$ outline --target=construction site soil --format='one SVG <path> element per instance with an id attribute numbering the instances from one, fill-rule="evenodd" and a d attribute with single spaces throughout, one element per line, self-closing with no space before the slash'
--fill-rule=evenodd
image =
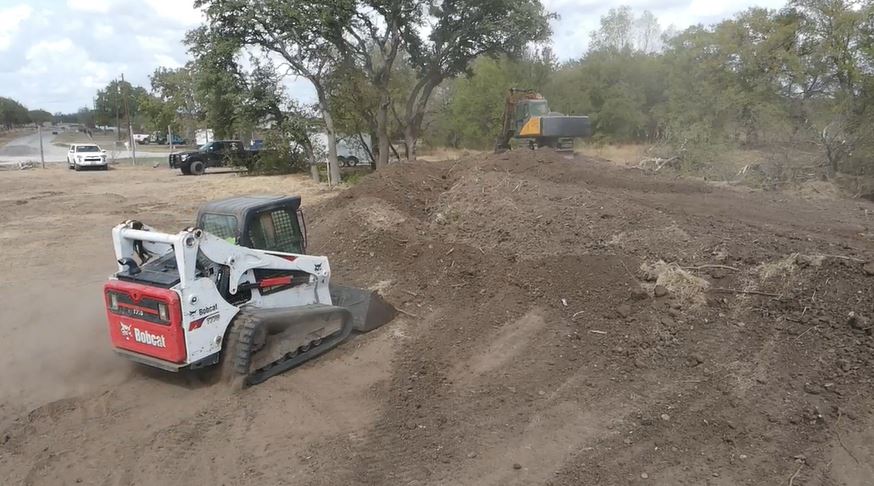
<path id="1" fill-rule="evenodd" d="M 604 161 L 543 151 L 517 151 L 454 161 L 395 164 L 342 191 L 329 191 L 300 178 L 184 177 L 137 168 L 92 175 L 57 170 L 0 173 L 0 313 L 0 476 L 5 484 L 446 484 L 871 485 L 874 481 L 874 303 L 874 251 L 870 201 L 847 199 L 803 199 L 792 194 L 728 188 L 614 166 Z M 369 334 L 360 335 L 317 360 L 236 394 L 187 374 L 171 375 L 134 365 L 113 356 L 106 337 L 100 285 L 114 267 L 109 228 L 122 219 L 137 218 L 171 232 L 184 227 L 204 200 L 252 192 L 303 193 L 312 253 L 329 255 L 334 281 L 377 289 L 402 312 L 393 322 Z"/>

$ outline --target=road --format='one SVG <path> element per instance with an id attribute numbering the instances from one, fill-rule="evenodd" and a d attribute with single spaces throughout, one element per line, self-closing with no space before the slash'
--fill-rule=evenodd
<path id="1" fill-rule="evenodd" d="M 40 145 L 39 134 L 35 132 L 13 139 L 4 145 L 0 146 L 0 165 L 13 164 L 24 162 L 40 163 Z M 65 162 L 67 149 L 61 146 L 54 145 L 55 135 L 44 132 L 42 136 L 45 161 L 49 163 Z M 146 151 L 138 147 L 136 153 L 151 157 L 167 155 L 168 150 L 159 148 Z M 120 150 L 113 153 L 111 147 L 101 147 L 107 150 L 110 156 L 118 159 L 131 158 L 129 150 Z M 87 139 L 83 138 L 82 142 L 87 144 Z"/>
<path id="2" fill-rule="evenodd" d="M 14 163 L 32 161 L 38 162 L 40 159 L 40 149 L 39 134 L 35 132 L 11 140 L 0 148 L 0 162 L 9 163 Z M 61 162 L 65 160 L 66 152 L 64 148 L 53 145 L 52 142 L 56 136 L 49 133 L 43 133 L 43 143 L 45 158 L 46 162 Z"/>

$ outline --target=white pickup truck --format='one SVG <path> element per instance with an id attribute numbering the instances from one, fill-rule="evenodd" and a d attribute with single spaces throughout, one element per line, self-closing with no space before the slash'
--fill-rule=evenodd
<path id="1" fill-rule="evenodd" d="M 101 149 L 97 144 L 72 144 L 67 154 L 67 158 L 68 168 L 78 171 L 83 168 L 99 168 L 104 170 L 108 170 L 106 151 Z"/>

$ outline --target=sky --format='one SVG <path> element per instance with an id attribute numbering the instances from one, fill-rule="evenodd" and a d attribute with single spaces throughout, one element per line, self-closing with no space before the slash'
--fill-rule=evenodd
<path id="1" fill-rule="evenodd" d="M 18 100 L 31 109 L 41 108 L 53 112 L 72 112 L 83 106 L 92 106 L 96 91 L 121 75 L 134 84 L 149 87 L 148 76 L 158 67 L 178 67 L 186 63 L 187 53 L 182 41 L 186 32 L 200 23 L 203 17 L 188 0 L 0 0 L 0 95 Z M 547 9 L 560 15 L 553 25 L 553 48 L 561 60 L 579 57 L 587 48 L 590 32 L 597 29 L 600 17 L 612 7 L 627 5 L 637 12 L 648 10 L 655 14 L 663 28 L 672 25 L 679 30 L 698 23 L 711 24 L 752 6 L 780 8 L 786 0 L 737 0 L 730 2 L 706 0 L 543 0 Z M 304 81 L 289 80 L 288 87 L 292 95 L 309 102 L 313 94 Z"/>

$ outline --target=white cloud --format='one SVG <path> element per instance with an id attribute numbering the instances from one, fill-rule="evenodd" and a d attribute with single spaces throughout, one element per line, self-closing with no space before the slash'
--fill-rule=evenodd
<path id="1" fill-rule="evenodd" d="M 109 0 L 67 0 L 67 5 L 71 10 L 88 12 L 103 13 L 107 13 L 112 6 L 112 2 Z"/>
<path id="2" fill-rule="evenodd" d="M 21 23 L 28 19 L 34 10 L 28 5 L 22 4 L 7 8 L 0 9 L 0 51 L 6 50 L 10 47 L 14 35 L 18 32 Z"/>
<path id="3" fill-rule="evenodd" d="M 155 66 L 160 66 L 173 69 L 178 68 L 183 66 L 183 63 L 172 57 L 166 54 L 159 53 L 152 56 L 155 62 Z"/>
<path id="4" fill-rule="evenodd" d="M 145 3 L 149 5 L 159 16 L 179 22 L 186 25 L 192 26 L 198 24 L 203 20 L 203 16 L 199 10 L 195 9 L 192 2 L 181 2 L 177 0 L 145 0 Z"/>
<path id="5" fill-rule="evenodd" d="M 770 8 L 778 8 L 784 6 L 787 0 L 737 0 L 733 2 L 719 2 L 711 0 L 620 0 L 606 1 L 583 0 L 542 0 L 547 10 L 558 13 L 561 19 L 553 22 L 553 46 L 558 57 L 563 60 L 578 58 L 588 49 L 591 32 L 599 28 L 601 17 L 611 9 L 624 5 L 630 6 L 637 13 L 647 10 L 651 11 L 658 19 L 663 29 L 672 26 L 680 30 L 699 23 L 708 24 L 733 15 L 755 5 Z"/>

